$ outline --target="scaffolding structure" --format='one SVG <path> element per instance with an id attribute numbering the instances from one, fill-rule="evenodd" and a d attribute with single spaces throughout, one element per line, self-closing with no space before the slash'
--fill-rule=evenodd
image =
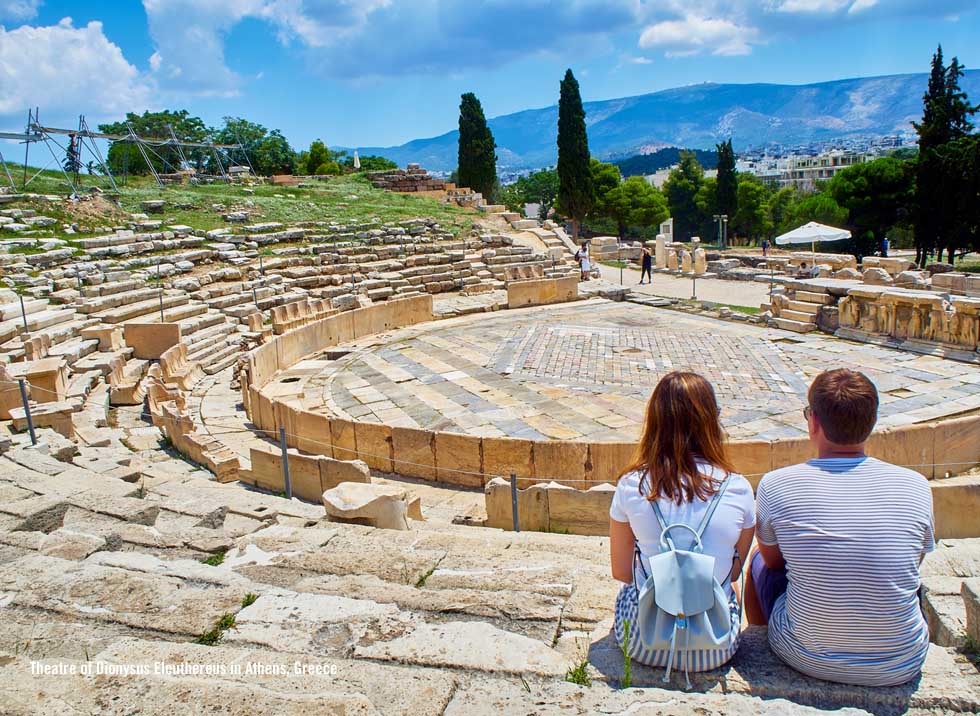
<path id="1" fill-rule="evenodd" d="M 230 164 L 232 153 L 237 150 L 242 153 L 251 170 L 252 166 L 243 143 L 223 144 L 183 140 L 178 138 L 172 126 L 167 126 L 169 138 L 151 138 L 139 136 L 130 123 L 126 123 L 127 131 L 126 135 L 115 135 L 91 130 L 84 116 L 80 114 L 78 128 L 70 129 L 43 126 L 39 119 L 39 109 L 29 110 L 25 132 L 0 132 L 0 139 L 13 140 L 25 145 L 21 187 L 22 191 L 53 162 L 63 174 L 73 196 L 79 196 L 81 189 L 81 167 L 87 166 L 91 176 L 96 168 L 114 192 L 118 192 L 118 184 L 96 140 L 108 141 L 111 145 L 118 142 L 135 145 L 148 169 L 161 189 L 168 185 L 154 163 L 154 157 L 166 168 L 175 173 L 182 173 L 190 169 L 197 176 L 227 182 L 231 180 L 225 169 L 219 150 L 226 151 L 226 162 Z M 189 148 L 209 150 L 219 174 L 212 175 L 196 172 L 184 151 Z M 43 144 L 52 158 L 31 177 L 27 178 L 31 144 Z M 8 161 L 0 151 L 0 165 L 11 188 L 17 189 Z M 176 166 L 160 153 L 164 148 L 174 148 L 178 157 Z M 86 165 L 83 160 L 86 151 L 92 158 Z M 128 166 L 128 153 L 124 157 L 124 166 Z M 63 144 L 59 137 L 67 137 L 67 144 Z"/>

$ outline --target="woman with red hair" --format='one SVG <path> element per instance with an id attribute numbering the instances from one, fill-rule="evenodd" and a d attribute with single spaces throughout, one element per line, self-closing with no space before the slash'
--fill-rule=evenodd
<path id="1" fill-rule="evenodd" d="M 636 625 L 639 585 L 634 580 L 634 569 L 640 582 L 650 573 L 649 558 L 661 553 L 661 516 L 667 525 L 685 524 L 693 528 L 700 524 L 717 494 L 717 503 L 701 538 L 702 553 L 714 557 L 715 580 L 727 591 L 732 621 L 731 642 L 718 648 L 687 653 L 684 666 L 690 671 L 704 671 L 724 665 L 738 648 L 740 606 L 732 583 L 738 580 L 752 542 L 755 523 L 755 505 L 752 487 L 742 475 L 736 474 L 726 453 L 718 406 L 712 386 L 704 377 L 692 372 L 671 372 L 660 380 L 649 400 L 643 434 L 632 461 L 618 481 L 610 510 L 610 541 L 612 577 L 624 583 L 616 602 L 615 636 L 621 645 L 625 642 L 627 622 Z M 679 549 L 690 549 L 695 541 L 689 530 L 670 531 Z M 642 659 L 651 666 L 667 667 L 670 653 L 654 650 Z M 628 636 L 634 645 L 635 630 Z"/>

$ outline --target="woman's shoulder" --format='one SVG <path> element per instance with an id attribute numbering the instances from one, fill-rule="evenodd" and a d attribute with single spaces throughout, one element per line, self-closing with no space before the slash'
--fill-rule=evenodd
<path id="1" fill-rule="evenodd" d="M 637 490 L 644 476 L 644 471 L 636 470 L 623 474 L 618 480 L 616 484 L 616 489 L 628 489 Z"/>

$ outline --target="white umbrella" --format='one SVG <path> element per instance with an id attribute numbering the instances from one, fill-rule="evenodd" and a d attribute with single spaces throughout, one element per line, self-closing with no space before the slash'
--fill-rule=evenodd
<path id="1" fill-rule="evenodd" d="M 353 167 L 356 169 L 360 169 L 360 162 L 357 150 L 354 150 L 353 159 Z"/>
<path id="2" fill-rule="evenodd" d="M 780 245 L 811 244 L 811 253 L 815 256 L 815 242 L 832 242 L 851 238 L 851 232 L 845 229 L 841 229 L 814 222 L 810 222 L 800 227 L 775 238 L 775 244 Z"/>

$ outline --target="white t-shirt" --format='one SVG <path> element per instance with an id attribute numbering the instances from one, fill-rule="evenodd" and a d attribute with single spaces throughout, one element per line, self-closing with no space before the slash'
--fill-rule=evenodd
<path id="1" fill-rule="evenodd" d="M 731 572 L 735 546 L 742 530 L 756 526 L 755 501 L 751 485 L 742 475 L 733 473 L 726 491 L 702 537 L 703 553 L 715 557 L 715 578 L 723 585 Z M 639 545 L 644 568 L 649 572 L 648 557 L 660 553 L 661 529 L 651 504 L 639 490 L 641 473 L 637 471 L 623 476 L 617 484 L 610 509 L 610 518 L 620 522 L 628 522 Z M 684 523 L 696 529 L 709 506 L 707 501 L 698 500 L 680 505 L 660 497 L 658 504 L 667 524 Z M 671 530 L 670 535 L 678 549 L 686 549 L 693 545 L 693 536 L 687 529 Z M 706 464 L 699 464 L 702 474 L 709 474 L 720 483 L 724 478 L 724 472 Z"/>

